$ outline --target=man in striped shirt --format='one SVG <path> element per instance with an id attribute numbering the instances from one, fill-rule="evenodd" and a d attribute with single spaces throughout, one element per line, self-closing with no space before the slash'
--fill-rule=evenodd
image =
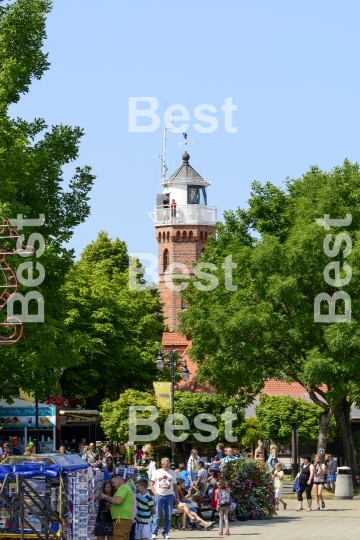
<path id="1" fill-rule="evenodd" d="M 137 506 L 136 524 L 135 533 L 135 540 L 149 540 L 151 537 L 151 529 L 150 522 L 153 514 L 157 513 L 156 512 L 153 499 L 147 491 L 148 486 L 148 482 L 145 478 L 140 478 L 137 482 L 137 488 L 138 492 L 136 496 Z"/>

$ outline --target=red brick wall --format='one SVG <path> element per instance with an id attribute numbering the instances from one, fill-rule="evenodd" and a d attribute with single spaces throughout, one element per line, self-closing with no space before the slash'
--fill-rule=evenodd
<path id="1" fill-rule="evenodd" d="M 161 300 L 163 304 L 163 309 L 165 324 L 169 329 L 170 332 L 176 331 L 178 327 L 178 313 L 182 311 L 180 292 L 171 290 L 165 281 L 164 264 L 164 251 L 168 250 L 168 258 L 169 264 L 174 263 L 184 263 L 189 270 L 191 276 L 193 276 L 193 262 L 197 260 L 200 256 L 205 247 L 209 234 L 213 232 L 213 226 L 199 225 L 180 225 L 170 224 L 156 227 L 156 234 L 158 242 L 159 272 L 159 284 Z M 174 273 L 181 273 L 181 270 L 175 268 L 172 273 L 166 272 L 166 275 L 171 277 Z"/>

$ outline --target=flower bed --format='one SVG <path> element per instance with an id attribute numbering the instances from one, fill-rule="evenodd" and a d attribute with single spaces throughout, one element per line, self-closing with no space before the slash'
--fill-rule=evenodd
<path id="1" fill-rule="evenodd" d="M 240 507 L 249 519 L 263 519 L 271 517 L 275 514 L 275 503 L 274 486 L 272 477 L 272 473 L 266 464 L 260 461 L 247 458 L 227 462 L 221 477 L 228 481 L 233 500 L 238 503 Z"/>

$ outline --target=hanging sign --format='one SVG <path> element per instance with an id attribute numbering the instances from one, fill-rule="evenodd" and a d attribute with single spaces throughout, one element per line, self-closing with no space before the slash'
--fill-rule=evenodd
<path id="1" fill-rule="evenodd" d="M 170 409 L 171 405 L 171 383 L 169 382 L 153 382 L 154 390 L 158 405 L 161 408 L 165 408 Z"/>
<path id="2" fill-rule="evenodd" d="M 5 407 L 0 407 L 0 428 L 20 428 L 25 427 L 32 428 L 36 427 L 35 407 L 14 407 L 9 406 Z M 56 406 L 39 405 L 39 429 L 56 427 Z"/>

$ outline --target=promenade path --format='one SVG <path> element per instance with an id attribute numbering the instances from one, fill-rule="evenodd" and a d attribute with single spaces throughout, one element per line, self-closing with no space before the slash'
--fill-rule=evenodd
<path id="1" fill-rule="evenodd" d="M 280 510 L 277 516 L 270 520 L 253 521 L 230 523 L 230 534 L 233 539 L 247 540 L 360 540 L 360 497 L 356 496 L 353 500 L 326 500 L 326 509 L 319 511 L 303 512 L 296 512 L 297 501 L 293 499 L 285 499 L 288 505 L 286 511 Z M 209 539 L 220 538 L 217 524 L 212 531 L 170 531 L 170 539 L 177 540 Z M 307 504 L 304 500 L 304 509 Z M 159 535 L 159 540 L 163 537 Z"/>

